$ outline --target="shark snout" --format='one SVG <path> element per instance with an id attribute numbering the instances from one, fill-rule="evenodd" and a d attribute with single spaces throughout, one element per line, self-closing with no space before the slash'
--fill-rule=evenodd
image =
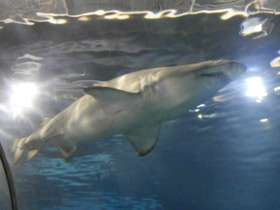
<path id="1" fill-rule="evenodd" d="M 232 79 L 234 79 L 238 77 L 244 73 L 247 69 L 246 65 L 240 62 L 234 61 L 230 61 L 230 64 L 229 71 L 226 71 L 227 76 Z"/>
<path id="2" fill-rule="evenodd" d="M 218 61 L 214 61 L 212 62 L 212 66 L 209 68 L 203 69 L 199 72 L 198 77 L 202 78 L 206 78 L 210 79 L 210 78 L 214 79 L 218 79 L 225 82 L 229 82 L 235 79 L 241 75 L 246 71 L 247 67 L 242 63 L 237 61 L 224 60 L 220 60 Z"/>

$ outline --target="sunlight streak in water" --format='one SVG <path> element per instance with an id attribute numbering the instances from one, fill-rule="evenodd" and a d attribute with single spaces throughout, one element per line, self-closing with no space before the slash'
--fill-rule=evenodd
<path id="1" fill-rule="evenodd" d="M 267 96 L 267 93 L 265 88 L 263 84 L 262 78 L 260 77 L 252 77 L 248 79 L 246 79 L 247 89 L 246 95 L 250 97 L 252 97 L 257 98 L 256 102 L 261 102 L 263 98 L 263 97 Z"/>
<path id="2" fill-rule="evenodd" d="M 32 108 L 33 104 L 34 97 L 38 94 L 38 89 L 35 83 L 16 83 L 18 84 L 13 84 L 11 87 L 11 94 L 9 103 L 11 107 L 12 114 L 16 116 L 19 115 L 21 115 L 23 110 L 26 108 Z"/>

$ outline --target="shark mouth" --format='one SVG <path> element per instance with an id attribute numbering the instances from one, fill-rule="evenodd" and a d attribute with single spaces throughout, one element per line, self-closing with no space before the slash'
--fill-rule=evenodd
<path id="1" fill-rule="evenodd" d="M 217 73 L 205 73 L 198 76 L 201 77 L 208 77 L 215 78 L 226 81 L 230 81 L 230 79 L 225 73 L 219 72 L 215 72 Z"/>

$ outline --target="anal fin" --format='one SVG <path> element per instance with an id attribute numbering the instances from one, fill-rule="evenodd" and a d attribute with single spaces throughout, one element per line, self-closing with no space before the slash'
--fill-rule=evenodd
<path id="1" fill-rule="evenodd" d="M 61 154 L 63 158 L 67 161 L 69 161 L 72 157 L 76 151 L 77 149 L 77 145 L 72 146 L 68 146 L 62 145 L 64 146 L 57 146 L 57 148 Z"/>
<path id="2" fill-rule="evenodd" d="M 124 134 L 128 141 L 132 146 L 136 152 L 139 156 L 143 156 L 149 153 L 154 147 L 156 143 L 159 133 L 160 129 L 160 125 L 157 125 L 155 126 L 140 128 L 132 130 L 129 131 Z"/>

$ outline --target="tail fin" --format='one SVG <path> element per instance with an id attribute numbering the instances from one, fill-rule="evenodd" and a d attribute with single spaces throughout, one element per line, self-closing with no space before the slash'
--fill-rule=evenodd
<path id="1" fill-rule="evenodd" d="M 32 147 L 31 146 L 27 144 L 30 143 L 30 137 L 26 137 L 22 138 L 19 138 L 14 141 L 10 148 L 10 151 L 14 153 L 14 157 L 13 164 L 17 164 L 19 160 L 20 160 L 22 156 L 25 151 L 25 150 L 29 150 L 28 154 L 27 155 L 27 160 L 30 161 L 38 153 L 39 149 L 34 147 L 34 144 Z M 30 149 L 31 147 L 32 149 Z"/>
<path id="2" fill-rule="evenodd" d="M 23 138 L 16 139 L 10 147 L 10 151 L 14 153 L 14 158 L 13 163 L 14 165 L 18 163 L 18 162 L 21 158 L 26 150 L 29 150 L 27 156 L 27 160 L 29 161 L 35 157 L 38 153 L 39 152 L 39 148 L 35 148 L 33 145 L 31 150 L 29 145 L 28 144 L 30 141 L 28 137 L 25 137 Z M 58 150 L 61 154 L 63 158 L 67 161 L 69 161 L 77 150 L 77 145 L 70 145 L 72 146 L 65 144 L 61 145 L 56 145 L 56 146 Z"/>
<path id="3" fill-rule="evenodd" d="M 14 154 L 14 157 L 13 164 L 15 164 L 19 161 L 23 154 L 25 149 L 24 150 L 24 145 L 26 141 L 26 138 L 18 138 L 20 139 L 16 139 L 13 143 L 10 148 L 10 152 L 11 150 Z"/>

